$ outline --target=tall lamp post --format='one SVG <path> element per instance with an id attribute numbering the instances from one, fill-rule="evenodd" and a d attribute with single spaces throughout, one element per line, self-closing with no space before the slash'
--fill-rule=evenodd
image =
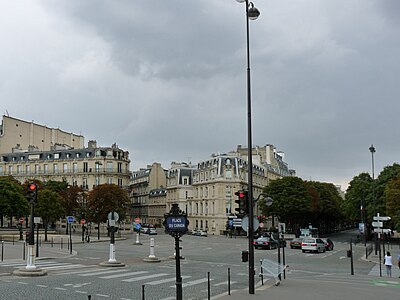
<path id="1" fill-rule="evenodd" d="M 254 237 L 254 210 L 253 188 L 252 159 L 252 131 L 251 108 L 251 90 L 250 67 L 250 51 L 249 28 L 249 19 L 254 20 L 258 18 L 260 14 L 257 8 L 255 8 L 253 3 L 246 0 L 235 0 L 240 3 L 245 2 L 246 8 L 246 19 L 247 63 L 247 109 L 248 119 L 247 117 L 248 125 L 248 203 L 249 209 L 248 220 L 248 229 L 249 267 L 249 294 L 254 294 L 255 292 L 254 275 L 255 277 L 254 264 L 254 249 L 253 245 Z"/>
<path id="2" fill-rule="evenodd" d="M 374 170 L 374 154 L 376 151 L 376 150 L 372 143 L 370 147 L 369 148 L 370 153 L 371 151 L 372 161 L 372 180 L 373 180 L 372 184 L 373 202 L 373 215 L 377 214 L 376 213 L 376 208 L 375 193 L 375 189 Z M 375 256 L 377 253 L 377 248 L 378 244 L 377 233 L 374 233 L 375 247 Z M 380 245 L 379 246 L 380 248 Z"/>

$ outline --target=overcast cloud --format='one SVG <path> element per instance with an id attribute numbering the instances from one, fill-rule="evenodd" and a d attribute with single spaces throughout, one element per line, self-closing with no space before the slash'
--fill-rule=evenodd
<path id="1" fill-rule="evenodd" d="M 213 153 L 234 150 L 238 144 L 247 145 L 245 5 L 232 0 L 175 0 L 121 1 L 79 0 L 40 1 L 27 0 L 12 1 L 0 0 L 0 94 L 2 114 L 81 134 L 88 140 L 95 138 L 100 146 L 109 146 L 114 142 L 131 153 L 132 169 L 139 168 L 158 160 L 167 169 L 172 161 L 198 161 L 206 159 Z M 272 144 L 285 153 L 285 160 L 302 178 L 339 184 L 346 188 L 349 181 L 361 172 L 371 172 L 371 155 L 368 149 L 372 143 L 375 147 L 375 174 L 379 174 L 383 167 L 399 161 L 400 143 L 398 127 L 400 78 L 400 1 L 394 0 L 253 0 L 261 14 L 259 20 L 250 22 L 253 125 L 253 145 Z"/>

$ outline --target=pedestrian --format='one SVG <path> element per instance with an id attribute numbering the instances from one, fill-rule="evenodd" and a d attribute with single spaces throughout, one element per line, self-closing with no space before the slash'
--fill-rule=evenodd
<path id="1" fill-rule="evenodd" d="M 392 263 L 392 259 L 391 255 L 389 251 L 388 250 L 384 258 L 384 263 L 386 267 L 387 276 L 390 277 L 392 277 L 392 271 L 391 273 Z"/>
<path id="2" fill-rule="evenodd" d="M 399 271 L 400 269 L 400 255 L 399 253 L 398 258 L 397 256 Z M 400 279 L 400 276 L 399 277 Z"/>

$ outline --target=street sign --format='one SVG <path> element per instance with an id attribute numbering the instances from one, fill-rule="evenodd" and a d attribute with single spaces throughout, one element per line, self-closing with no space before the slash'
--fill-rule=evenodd
<path id="1" fill-rule="evenodd" d="M 391 230 L 389 229 L 375 228 L 374 227 L 374 232 L 379 233 L 391 233 Z"/>
<path id="2" fill-rule="evenodd" d="M 187 231 L 187 217 L 184 215 L 169 215 L 165 220 L 165 227 L 168 232 L 177 232 L 186 233 Z"/>
<path id="3" fill-rule="evenodd" d="M 81 221 L 80 221 L 82 225 L 84 225 L 86 221 L 84 220 L 86 219 L 81 219 Z"/>
<path id="4" fill-rule="evenodd" d="M 139 230 L 141 228 L 141 224 L 140 223 L 136 223 L 138 224 L 135 224 L 135 229 Z"/>
<path id="5" fill-rule="evenodd" d="M 247 232 L 248 232 L 248 217 L 246 216 L 242 218 L 242 220 L 241 225 L 243 230 Z M 258 229 L 259 225 L 259 221 L 257 217 L 254 217 L 253 220 L 253 231 L 256 231 Z"/>
<path id="6" fill-rule="evenodd" d="M 19 223 L 22 224 L 24 223 L 24 218 L 22 217 L 20 218 L 19 219 Z"/>
<path id="7" fill-rule="evenodd" d="M 242 223 L 242 219 L 240 218 L 236 218 L 234 219 L 233 220 L 233 227 L 241 227 Z"/>
<path id="8" fill-rule="evenodd" d="M 374 216 L 373 219 L 375 221 L 387 221 L 391 220 L 391 217 L 387 216 Z"/>
<path id="9" fill-rule="evenodd" d="M 380 228 L 378 227 L 382 228 L 383 226 L 383 222 L 379 221 L 374 221 L 376 222 L 372 222 L 372 225 L 373 227 L 377 227 Z"/>
<path id="10" fill-rule="evenodd" d="M 108 219 L 109 221 L 114 220 L 115 222 L 119 220 L 119 216 L 117 212 L 113 211 L 115 212 L 110 212 L 108 215 Z M 114 217 L 113 215 L 114 213 Z"/>
<path id="11" fill-rule="evenodd" d="M 67 216 L 67 222 L 69 223 L 73 223 L 75 220 L 76 219 L 72 216 Z"/>
<path id="12" fill-rule="evenodd" d="M 34 223 L 37 224 L 41 224 L 42 222 L 41 217 L 34 217 Z"/>

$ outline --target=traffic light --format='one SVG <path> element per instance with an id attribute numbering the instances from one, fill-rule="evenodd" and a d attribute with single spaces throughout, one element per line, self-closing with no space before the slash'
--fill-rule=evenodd
<path id="1" fill-rule="evenodd" d="M 235 192 L 235 195 L 238 196 L 238 199 L 234 202 L 238 204 L 238 207 L 234 209 L 237 211 L 239 215 L 247 215 L 249 211 L 248 200 L 248 191 L 242 190 Z"/>
<path id="2" fill-rule="evenodd" d="M 33 183 L 31 185 L 30 183 L 28 187 L 27 198 L 30 203 L 31 202 L 35 202 L 37 198 L 37 185 Z"/>

